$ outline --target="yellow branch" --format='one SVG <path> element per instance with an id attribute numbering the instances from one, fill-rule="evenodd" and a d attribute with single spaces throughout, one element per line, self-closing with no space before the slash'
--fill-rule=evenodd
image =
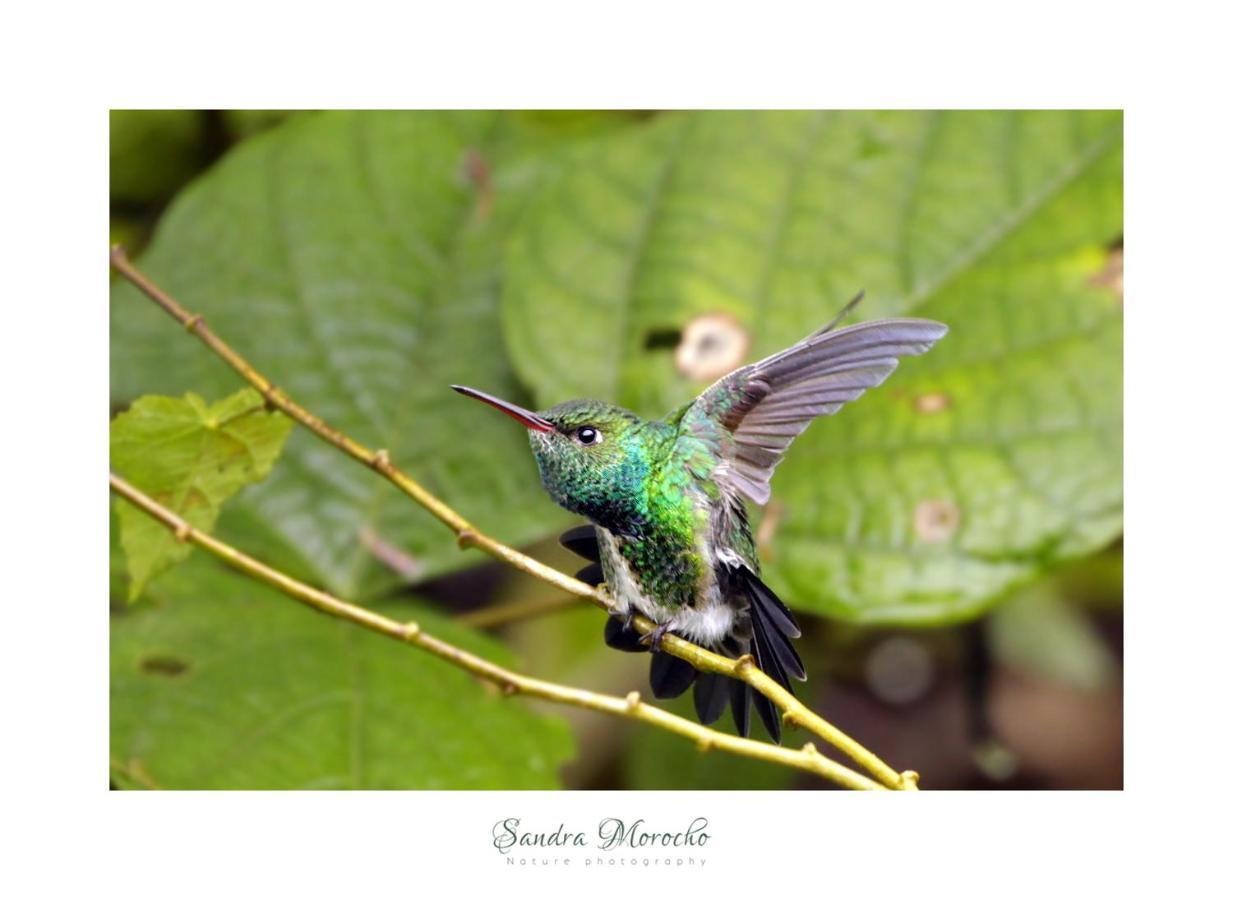
<path id="1" fill-rule="evenodd" d="M 201 531 L 112 472 L 110 479 L 111 490 L 164 525 L 181 541 L 195 544 L 238 570 L 277 589 L 315 609 L 420 648 L 501 688 L 506 695 L 520 694 L 642 721 L 693 740 L 701 751 L 713 749 L 809 771 L 847 788 L 866 790 L 886 789 L 864 776 L 821 755 L 811 743 L 797 750 L 725 734 L 642 702 L 636 691 L 623 698 L 560 685 L 516 673 L 431 635 L 414 622 L 400 622 L 345 601 L 295 579 L 247 555 L 228 544 Z"/>
<path id="2" fill-rule="evenodd" d="M 387 449 L 370 450 L 297 404 L 210 329 L 201 315 L 190 313 L 133 265 L 119 245 L 111 250 L 111 265 L 123 276 L 180 323 L 262 394 L 270 408 L 279 410 L 327 442 L 382 475 L 453 531 L 461 548 L 474 547 L 512 567 L 608 610 L 611 604 L 604 593 L 515 550 L 484 533 L 390 462 Z M 919 775 L 911 770 L 899 773 L 862 745 L 809 709 L 803 703 L 758 668 L 748 654 L 737 660 L 726 658 L 670 634 L 665 636 L 660 647 L 700 669 L 742 680 L 771 700 L 781 711 L 785 725 L 798 726 L 812 732 L 851 758 L 888 788 L 915 791 Z M 636 616 L 632 624 L 644 635 L 656 626 L 643 616 Z"/>

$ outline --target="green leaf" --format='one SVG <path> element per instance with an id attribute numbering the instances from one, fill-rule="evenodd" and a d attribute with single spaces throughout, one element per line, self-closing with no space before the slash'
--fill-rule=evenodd
<path id="1" fill-rule="evenodd" d="M 161 579 L 151 590 L 176 602 L 127 608 L 113 618 L 111 634 L 111 766 L 114 779 L 123 786 L 192 789 L 453 789 L 559 788 L 557 770 L 573 753 L 573 741 L 562 719 L 535 714 L 522 700 L 507 698 L 462 671 L 415 648 L 316 613 L 205 558 L 198 556 Z M 501 664 L 509 664 L 509 654 L 497 644 L 413 604 L 383 607 L 387 614 L 419 622 L 426 631 Z"/>
<path id="2" fill-rule="evenodd" d="M 110 439 L 111 469 L 200 530 L 211 532 L 223 503 L 243 487 L 267 476 L 292 427 L 291 420 L 276 412 L 267 412 L 260 394 L 246 388 L 210 406 L 192 392 L 181 398 L 144 396 L 112 421 Z M 166 527 L 124 500 L 116 500 L 122 542 L 130 574 L 129 600 L 135 600 L 149 580 L 188 555 L 190 546 L 177 540 Z"/>
<path id="3" fill-rule="evenodd" d="M 176 199 L 142 262 L 148 273 L 301 404 L 373 449 L 387 447 L 394 461 L 464 515 L 513 544 L 526 543 L 559 528 L 566 518 L 542 493 L 523 430 L 449 391 L 450 383 L 467 383 L 516 400 L 526 400 L 508 364 L 498 324 L 499 258 L 505 234 L 566 140 L 504 113 L 335 113 L 301 114 L 245 142 Z M 467 564 L 441 525 L 382 479 L 298 429 L 270 479 L 229 506 L 219 531 L 269 561 L 316 580 L 349 597 L 370 594 L 393 579 L 362 545 L 361 536 L 370 533 L 410 555 L 424 578 Z M 236 384 L 236 375 L 126 284 L 113 290 L 111 359 L 113 398 L 120 403 L 147 389 L 217 391 Z"/>
<path id="4" fill-rule="evenodd" d="M 1116 112 L 790 113 L 715 112 L 668 116 L 593 146 L 540 192 L 509 248 L 502 310 L 507 341 L 517 372 L 532 388 L 538 407 L 581 395 L 617 401 L 644 415 L 661 415 L 706 386 L 676 370 L 675 337 L 698 316 L 720 313 L 731 317 L 750 338 L 747 361 L 770 354 L 822 326 L 859 289 L 868 293 L 855 319 L 910 314 L 942 320 L 952 331 L 927 357 L 907 360 L 886 384 L 796 440 L 774 480 L 775 525 L 766 558 L 769 579 L 799 608 L 858 622 L 935 624 L 976 615 L 1014 586 L 1064 560 L 1096 550 L 1121 529 L 1121 354 L 1120 251 L 1110 252 L 1122 229 L 1121 116 Z"/>

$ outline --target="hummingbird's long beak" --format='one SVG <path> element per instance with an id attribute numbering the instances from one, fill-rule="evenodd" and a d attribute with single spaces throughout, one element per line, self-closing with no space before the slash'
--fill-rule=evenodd
<path id="1" fill-rule="evenodd" d="M 451 385 L 452 389 L 464 395 L 481 401 L 503 412 L 516 420 L 529 429 L 545 432 L 553 432 L 557 429 L 552 423 L 537 414 L 509 402 L 475 389 L 459 385 Z"/>

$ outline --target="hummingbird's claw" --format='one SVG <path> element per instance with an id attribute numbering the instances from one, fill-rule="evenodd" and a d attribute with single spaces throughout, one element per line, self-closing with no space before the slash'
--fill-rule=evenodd
<path id="1" fill-rule="evenodd" d="M 670 623 L 665 623 L 659 625 L 640 639 L 640 642 L 649 646 L 652 651 L 656 652 L 660 651 L 663 638 L 669 632 Z"/>

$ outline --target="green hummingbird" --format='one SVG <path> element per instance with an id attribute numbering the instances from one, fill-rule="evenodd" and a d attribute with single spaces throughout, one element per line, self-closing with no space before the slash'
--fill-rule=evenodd
<path id="1" fill-rule="evenodd" d="M 593 585 L 604 583 L 615 605 L 604 632 L 607 645 L 626 651 L 658 650 L 668 632 L 734 659 L 750 652 L 761 669 L 791 692 L 790 677 L 805 681 L 806 671 L 791 641 L 801 635 L 792 613 L 764 582 L 744 502 L 767 503 L 771 477 L 793 439 L 816 417 L 830 415 L 888 377 L 902 357 L 923 354 L 948 331 L 945 325 L 929 320 L 899 318 L 870 321 L 834 330 L 863 295 L 857 295 L 834 320 L 802 341 L 760 361 L 736 369 L 661 419 L 647 419 L 607 402 L 574 399 L 537 413 L 471 388 L 455 385 L 453 389 L 503 411 L 527 428 L 543 486 L 558 505 L 591 521 L 562 535 L 562 544 L 592 562 L 577 577 Z M 776 744 L 780 738 L 779 717 L 769 700 L 738 680 L 700 671 L 665 652 L 653 652 L 649 680 L 655 697 L 676 697 L 693 685 L 696 713 L 705 725 L 719 719 L 730 702 L 737 732 L 748 736 L 752 704 Z M 642 638 L 628 623 L 636 612 L 656 623 L 654 631 Z"/>

